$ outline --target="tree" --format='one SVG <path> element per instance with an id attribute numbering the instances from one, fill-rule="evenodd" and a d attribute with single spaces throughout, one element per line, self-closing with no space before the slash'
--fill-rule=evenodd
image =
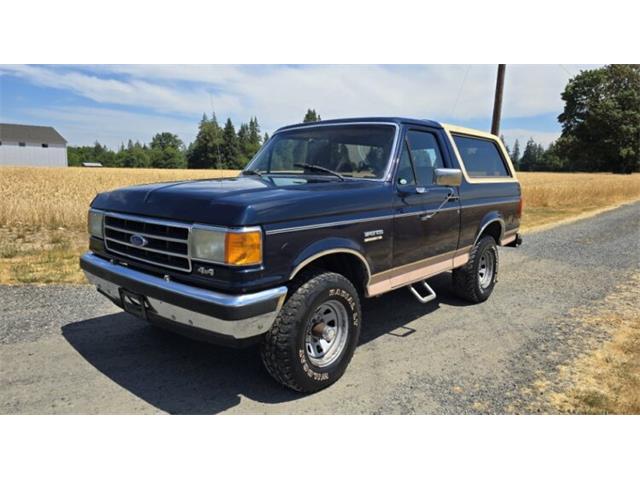
<path id="1" fill-rule="evenodd" d="M 304 117 L 303 122 L 303 123 L 316 122 L 321 120 L 320 114 L 319 116 L 314 109 L 308 109 Z"/>
<path id="2" fill-rule="evenodd" d="M 222 155 L 224 160 L 222 166 L 228 168 L 240 168 L 239 162 L 240 150 L 238 142 L 238 138 L 233 124 L 230 118 L 228 118 L 222 133 Z"/>
<path id="3" fill-rule="evenodd" d="M 263 139 L 263 144 L 264 144 L 268 141 L 270 137 L 269 137 L 268 133 L 265 132 Z"/>
<path id="4" fill-rule="evenodd" d="M 514 165 L 518 170 L 520 167 L 520 147 L 518 139 L 516 139 L 513 146 L 510 156 Z"/>
<path id="5" fill-rule="evenodd" d="M 129 140 L 125 149 L 122 149 L 116 154 L 118 166 L 129 168 L 147 168 L 151 166 L 151 161 L 148 148 L 137 141 L 135 143 L 131 140 Z"/>
<path id="6" fill-rule="evenodd" d="M 153 168 L 186 168 L 186 161 L 184 151 L 184 145 L 177 135 L 167 132 L 163 132 L 155 135 L 150 144 L 150 163 Z"/>
<path id="7" fill-rule="evenodd" d="M 562 95 L 565 105 L 563 112 L 558 118 L 562 125 L 562 134 L 557 146 L 558 153 L 566 157 L 572 170 L 593 171 L 611 171 L 615 173 L 629 173 L 640 170 L 640 65 L 609 65 L 595 70 L 583 71 L 569 81 Z"/>
<path id="8" fill-rule="evenodd" d="M 221 147 L 223 142 L 222 131 L 218 123 L 214 112 L 210 121 L 205 113 L 199 125 L 199 130 L 195 140 L 188 151 L 187 159 L 189 168 L 221 168 L 223 159 Z"/>
<path id="9" fill-rule="evenodd" d="M 184 145 L 182 141 L 177 135 L 167 132 L 163 132 L 155 135 L 152 139 L 149 145 L 151 149 L 164 149 L 168 147 L 171 147 L 177 150 L 183 149 Z"/>

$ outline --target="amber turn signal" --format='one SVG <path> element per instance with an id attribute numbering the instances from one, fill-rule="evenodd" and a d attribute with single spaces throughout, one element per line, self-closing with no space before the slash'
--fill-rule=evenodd
<path id="1" fill-rule="evenodd" d="M 232 265 L 254 265 L 262 262 L 262 232 L 258 231 L 250 231 L 248 232 L 229 232 L 226 234 L 225 263 Z"/>

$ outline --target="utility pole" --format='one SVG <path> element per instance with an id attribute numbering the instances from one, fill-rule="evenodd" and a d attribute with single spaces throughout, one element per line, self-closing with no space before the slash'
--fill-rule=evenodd
<path id="1" fill-rule="evenodd" d="M 493 113 L 491 132 L 494 135 L 499 135 L 501 115 L 502 104 L 504 84 L 504 80 L 506 65 L 504 64 L 499 64 L 498 68 Z"/>

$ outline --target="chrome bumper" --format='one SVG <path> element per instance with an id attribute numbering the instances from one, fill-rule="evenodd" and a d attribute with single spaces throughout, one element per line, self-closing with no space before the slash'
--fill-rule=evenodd
<path id="1" fill-rule="evenodd" d="M 150 315 L 171 322 L 239 340 L 257 336 L 267 332 L 272 325 L 287 293 L 287 288 L 283 286 L 249 294 L 233 295 L 203 289 L 149 275 L 101 258 L 92 253 L 87 253 L 81 257 L 80 264 L 89 282 L 95 285 L 99 291 L 121 307 L 121 289 L 144 296 L 148 302 Z"/>

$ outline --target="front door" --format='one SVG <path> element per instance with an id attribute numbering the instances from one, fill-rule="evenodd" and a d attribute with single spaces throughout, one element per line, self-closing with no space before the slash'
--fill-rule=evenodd
<path id="1" fill-rule="evenodd" d="M 458 188 L 434 185 L 433 176 L 434 169 L 450 167 L 445 160 L 442 147 L 436 132 L 422 129 L 409 129 L 406 134 L 395 180 L 397 194 L 394 200 L 394 232 L 393 265 L 399 272 L 392 285 L 403 284 L 412 279 L 412 275 L 419 276 L 437 269 L 444 270 L 450 260 L 452 268 L 453 255 L 458 246 L 460 219 Z"/>

